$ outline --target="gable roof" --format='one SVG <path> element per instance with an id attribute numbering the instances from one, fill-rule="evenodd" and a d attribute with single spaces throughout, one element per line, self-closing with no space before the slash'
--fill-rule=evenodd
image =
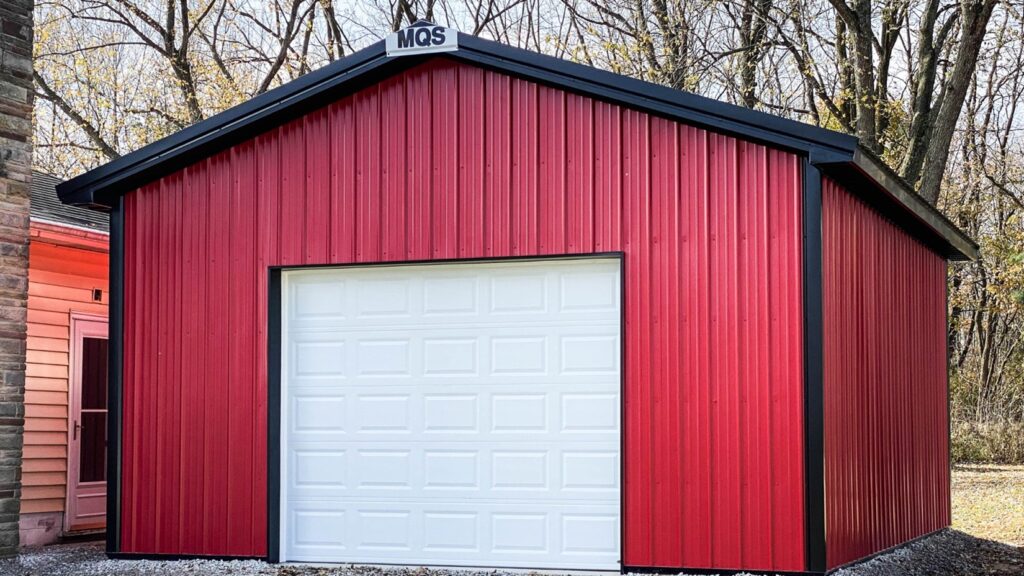
<path id="1" fill-rule="evenodd" d="M 972 259 L 978 256 L 978 246 L 901 180 L 860 148 L 855 137 L 537 53 L 458 33 L 458 50 L 436 54 L 389 56 L 383 40 L 351 55 L 59 185 L 57 190 L 62 202 L 108 211 L 123 193 L 343 97 L 432 58 L 449 58 L 624 106 L 805 155 L 810 162 L 874 204 L 947 257 L 955 259 Z"/>
<path id="2" fill-rule="evenodd" d="M 109 217 L 103 213 L 62 203 L 58 196 L 56 188 L 63 180 L 48 174 L 33 170 L 30 188 L 30 217 L 36 220 L 88 229 L 100 232 L 109 232 Z"/>

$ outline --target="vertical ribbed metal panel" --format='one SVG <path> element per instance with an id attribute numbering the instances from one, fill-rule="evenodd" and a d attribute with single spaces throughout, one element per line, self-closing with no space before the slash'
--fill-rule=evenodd
<path id="1" fill-rule="evenodd" d="M 439 59 L 373 86 L 127 195 L 125 422 L 123 552 L 260 556 L 266 553 L 266 345 L 268 266 L 611 252 L 625 253 L 624 563 L 630 566 L 703 567 L 799 570 L 804 568 L 803 512 L 800 161 L 796 156 L 477 68 Z"/>
<path id="2" fill-rule="evenodd" d="M 834 182 L 823 182 L 823 263 L 826 523 L 827 563 L 831 569 L 950 525 L 946 333 L 945 327 L 946 261 Z"/>

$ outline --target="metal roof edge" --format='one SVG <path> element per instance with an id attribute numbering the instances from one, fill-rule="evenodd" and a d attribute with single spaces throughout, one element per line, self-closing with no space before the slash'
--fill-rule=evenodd
<path id="1" fill-rule="evenodd" d="M 837 175 L 841 183 L 846 177 L 842 170 L 851 168 L 873 184 L 878 190 L 887 196 L 921 225 L 927 229 L 945 245 L 945 255 L 951 260 L 976 260 L 980 257 L 979 246 L 935 207 L 918 195 L 904 180 L 894 173 L 877 158 L 858 147 L 851 159 L 824 158 L 811 160 L 829 175 Z"/>
<path id="2" fill-rule="evenodd" d="M 57 185 L 57 194 L 61 201 L 67 204 L 109 208 L 109 204 L 97 201 L 96 193 L 141 170 L 172 159 L 190 149 L 265 118 L 271 114 L 302 103 L 308 98 L 359 75 L 388 60 L 385 55 L 383 40 L 370 46 L 242 103 L 66 181 Z"/>
<path id="3" fill-rule="evenodd" d="M 827 172 L 841 165 L 855 170 L 943 242 L 948 256 L 958 259 L 977 259 L 979 247 L 943 215 L 917 195 L 908 185 L 860 148 L 857 137 L 776 116 L 485 39 L 458 32 L 458 50 L 443 53 L 387 57 L 384 40 L 128 154 L 58 185 L 57 194 L 63 203 L 109 210 L 120 193 L 174 170 L 166 166 L 172 159 L 187 163 L 227 147 L 240 140 L 268 130 L 325 103 L 339 89 L 355 90 L 436 56 L 454 59 L 698 126 L 806 154 L 812 162 Z"/>
<path id="4" fill-rule="evenodd" d="M 858 145 L 858 139 L 854 136 L 706 97 L 551 56 L 460 33 L 458 51 L 450 52 L 446 56 L 488 67 L 617 103 L 685 121 L 690 124 L 706 127 L 782 147 L 808 152 L 814 150 L 852 156 Z"/>
<path id="5" fill-rule="evenodd" d="M 464 61 L 587 95 L 780 147 L 806 152 L 819 148 L 840 154 L 851 155 L 856 146 L 856 137 L 718 101 L 538 53 L 459 33 L 457 51 L 417 56 L 387 57 L 383 40 L 337 61 L 60 184 L 56 189 L 62 202 L 108 210 L 117 191 L 110 193 L 110 188 L 127 189 L 146 179 L 142 174 L 155 170 L 162 164 L 183 155 L 195 156 L 200 148 L 209 151 L 228 140 L 237 131 L 252 133 L 254 123 L 260 122 L 260 132 L 270 129 L 274 116 L 286 117 L 290 109 L 305 110 L 327 91 L 344 86 L 386 66 L 394 73 L 431 57 L 446 57 Z"/>

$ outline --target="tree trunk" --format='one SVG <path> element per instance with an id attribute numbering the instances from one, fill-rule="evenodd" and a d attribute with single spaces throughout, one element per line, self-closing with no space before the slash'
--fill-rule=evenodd
<path id="1" fill-rule="evenodd" d="M 876 132 L 876 109 L 875 78 L 873 62 L 873 48 L 871 26 L 871 0 L 856 0 L 852 7 L 856 20 L 856 26 L 851 29 L 855 54 L 854 65 L 854 73 L 856 88 L 856 120 L 855 124 L 856 134 L 865 148 L 877 154 L 881 152 L 878 136 Z"/>
<path id="2" fill-rule="evenodd" d="M 964 0 L 961 5 L 962 32 L 954 66 L 946 82 L 941 104 L 929 137 L 925 151 L 919 188 L 919 194 L 930 203 L 934 204 L 938 198 L 942 181 L 949 155 L 949 149 L 959 116 L 972 79 L 985 33 L 995 4 L 995 0 Z"/>

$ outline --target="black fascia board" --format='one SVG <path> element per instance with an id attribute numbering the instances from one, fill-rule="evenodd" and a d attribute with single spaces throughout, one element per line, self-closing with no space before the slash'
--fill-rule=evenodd
<path id="1" fill-rule="evenodd" d="M 460 33 L 458 50 L 446 56 L 578 93 L 701 127 L 781 148 L 804 153 L 813 151 L 818 155 L 831 155 L 851 160 L 859 141 L 853 136 L 705 97 L 547 55 L 518 48 Z"/>
<path id="2" fill-rule="evenodd" d="M 191 162 L 274 127 L 385 77 L 416 65 L 431 57 L 444 57 L 460 60 L 578 93 L 782 148 L 807 153 L 813 150 L 851 159 L 857 141 L 854 137 L 586 66 L 459 33 L 459 50 L 447 53 L 387 58 L 384 42 L 380 41 L 362 50 L 70 180 L 57 186 L 58 195 L 63 203 L 109 209 L 117 195 L 175 170 Z"/>
<path id="3" fill-rule="evenodd" d="M 110 208 L 117 194 L 159 177 L 159 165 L 176 160 L 169 173 L 185 164 L 181 157 L 195 158 L 218 151 L 251 135 L 269 130 L 309 110 L 311 101 L 362 78 L 367 85 L 387 74 L 372 74 L 376 71 L 394 73 L 397 68 L 380 71 L 384 64 L 397 63 L 404 59 L 387 59 L 383 42 L 378 42 L 366 48 L 159 140 L 60 184 L 56 186 L 59 199 L 66 204 Z"/>
<path id="4" fill-rule="evenodd" d="M 910 233 L 931 249 L 950 260 L 959 261 L 975 260 L 980 257 L 979 246 L 938 210 L 913 191 L 908 185 L 871 155 L 858 148 L 851 160 L 841 161 L 833 158 L 816 160 L 812 155 L 811 162 L 825 174 L 831 177 L 853 194 L 867 202 L 885 217 Z"/>

